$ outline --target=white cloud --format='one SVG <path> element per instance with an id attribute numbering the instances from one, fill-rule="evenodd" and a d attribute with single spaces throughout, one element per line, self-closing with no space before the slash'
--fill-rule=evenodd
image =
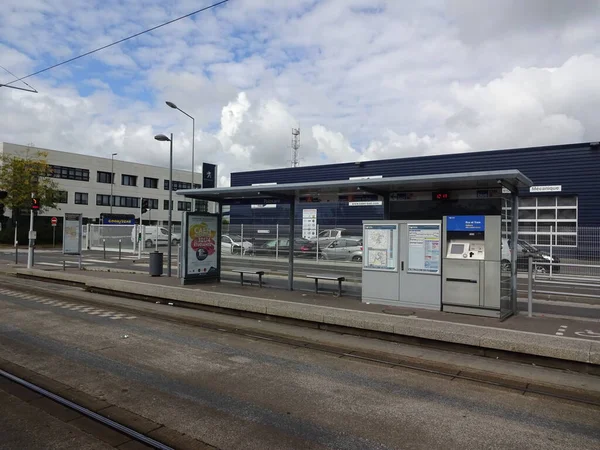
<path id="1" fill-rule="evenodd" d="M 273 0 L 237 0 L 215 10 L 160 29 L 103 52 L 27 80 L 41 92 L 33 95 L 0 87 L 1 140 L 106 156 L 116 150 L 122 158 L 166 166 L 165 145 L 154 141 L 154 134 L 174 132 L 175 165 L 186 170 L 191 164 L 191 120 L 163 103 L 169 99 L 196 119 L 196 162 L 208 161 L 219 164 L 221 182 L 226 184 L 232 171 L 290 166 L 291 128 L 301 128 L 301 165 L 491 149 L 598 139 L 600 97 L 596 74 L 600 72 L 600 45 L 594 33 L 600 23 L 599 2 L 584 0 L 576 9 L 540 0 L 505 4 L 489 1 L 410 2 L 359 0 L 336 0 L 285 2 Z M 197 2 L 182 0 L 166 4 L 153 0 L 134 3 L 110 0 L 89 5 L 73 0 L 10 0 L 0 11 L 0 63 L 20 76 L 198 8 Z"/>

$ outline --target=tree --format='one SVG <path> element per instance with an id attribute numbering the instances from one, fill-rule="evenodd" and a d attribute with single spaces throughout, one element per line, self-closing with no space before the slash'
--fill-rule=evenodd
<path id="1" fill-rule="evenodd" d="M 13 218 L 17 216 L 21 210 L 30 208 L 32 191 L 41 203 L 40 212 L 56 207 L 56 201 L 59 190 L 58 184 L 50 178 L 51 168 L 46 159 L 47 153 L 39 151 L 32 151 L 29 147 L 24 154 L 18 155 L 0 154 L 0 191 L 7 191 L 6 198 L 2 201 L 6 208 L 10 208 L 13 213 Z"/>

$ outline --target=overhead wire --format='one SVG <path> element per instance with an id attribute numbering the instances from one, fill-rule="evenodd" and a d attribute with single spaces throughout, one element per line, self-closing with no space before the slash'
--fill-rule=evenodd
<path id="1" fill-rule="evenodd" d="M 14 80 L 5 84 L 0 84 L 0 87 L 13 87 L 12 84 L 42 73 L 84 57 L 134 38 L 183 19 L 216 7 L 228 2 L 230 0 L 223 0 L 218 2 L 166 22 L 161 24 L 137 33 L 114 42 L 95 49 L 62 62 L 53 65 L 44 69 L 39 70 L 33 73 Z"/>
<path id="2" fill-rule="evenodd" d="M 25 81 L 21 82 L 32 89 L 27 89 L 15 86 L 6 86 L 14 89 L 23 90 L 27 92 L 38 93 L 38 91 Z M 17 78 L 17 76 L 9 70 L 6 68 L 0 65 L 1 70 L 2 69 L 14 77 Z M 5 85 L 0 84 L 0 87 Z"/>

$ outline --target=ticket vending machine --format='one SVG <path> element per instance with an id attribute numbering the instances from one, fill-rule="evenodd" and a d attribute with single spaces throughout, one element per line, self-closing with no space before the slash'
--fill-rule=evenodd
<path id="1" fill-rule="evenodd" d="M 501 216 L 473 216 L 465 215 L 463 216 L 446 216 L 443 220 L 444 248 L 444 258 L 442 264 L 442 307 L 443 311 L 500 317 L 501 278 Z"/>

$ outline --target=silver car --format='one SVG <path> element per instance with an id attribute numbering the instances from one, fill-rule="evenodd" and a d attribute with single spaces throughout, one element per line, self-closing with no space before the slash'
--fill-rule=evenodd
<path id="1" fill-rule="evenodd" d="M 320 250 L 323 259 L 332 260 L 339 260 L 361 262 L 363 257 L 363 243 L 362 238 L 347 238 L 337 239 L 330 243 Z"/>

